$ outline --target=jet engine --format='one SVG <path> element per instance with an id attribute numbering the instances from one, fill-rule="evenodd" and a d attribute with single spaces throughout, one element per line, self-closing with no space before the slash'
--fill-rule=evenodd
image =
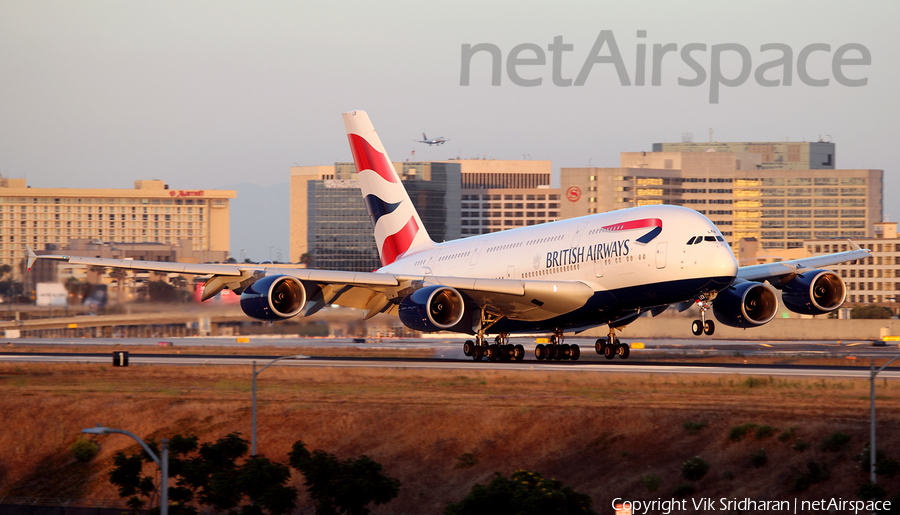
<path id="1" fill-rule="evenodd" d="M 721 323 L 732 327 L 747 328 L 766 324 L 774 318 L 777 312 L 778 303 L 775 289 L 768 285 L 763 283 L 744 281 L 732 285 L 720 292 L 713 302 L 713 310 L 717 320 Z"/>
<path id="2" fill-rule="evenodd" d="M 465 313 L 465 302 L 463 296 L 454 288 L 436 285 L 419 289 L 402 300 L 399 307 L 399 318 L 405 326 L 419 331 L 430 332 L 449 329 L 461 322 Z"/>
<path id="3" fill-rule="evenodd" d="M 241 307 L 245 314 L 251 317 L 262 320 L 279 320 L 291 318 L 301 312 L 307 300 L 306 291 L 301 281 L 295 277 L 284 275 L 272 275 L 260 279 L 244 289 L 240 297 Z"/>
<path id="4" fill-rule="evenodd" d="M 798 313 L 812 315 L 817 315 L 830 312 L 840 307 L 844 300 L 846 292 L 845 284 L 837 273 L 826 270 L 813 270 L 796 276 L 784 284 L 782 292 L 782 300 L 786 307 L 792 311 Z"/>

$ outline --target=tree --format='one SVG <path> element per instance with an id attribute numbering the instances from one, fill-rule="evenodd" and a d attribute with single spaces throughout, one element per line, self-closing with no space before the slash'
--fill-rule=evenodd
<path id="1" fill-rule="evenodd" d="M 302 441 L 296 441 L 289 456 L 290 466 L 303 473 L 308 493 L 316 503 L 316 515 L 334 515 L 338 514 L 357 515 L 365 515 L 369 513 L 368 505 L 374 502 L 378 505 L 387 503 L 399 494 L 400 481 L 382 473 L 382 466 L 367 456 L 341 461 L 335 456 L 322 450 L 315 450 L 311 454 Z"/>
<path id="2" fill-rule="evenodd" d="M 249 450 L 248 443 L 234 432 L 213 443 L 205 443 L 198 447 L 198 437 L 174 435 L 169 442 L 169 475 L 177 486 L 169 486 L 170 515 L 197 515 L 196 505 L 206 506 L 216 511 L 247 515 L 284 515 L 294 510 L 298 493 L 296 489 L 285 484 L 290 478 L 290 470 L 286 465 L 274 462 L 263 456 L 253 456 L 239 463 Z M 120 451 L 114 458 L 115 467 L 110 473 L 110 482 L 119 487 L 120 497 L 129 497 L 128 506 L 136 511 L 157 498 L 158 490 L 154 477 L 143 474 L 144 464 L 153 460 L 144 451 L 129 457 Z M 150 441 L 147 445 L 159 456 L 157 443 Z"/>
<path id="3" fill-rule="evenodd" d="M 304 264 L 308 267 L 312 267 L 313 265 L 313 259 L 311 254 L 307 253 L 303 253 L 300 257 L 300 264 Z"/>
<path id="4" fill-rule="evenodd" d="M 588 495 L 582 494 L 554 479 L 545 479 L 540 474 L 524 470 L 520 470 L 513 473 L 508 479 L 497 473 L 492 481 L 487 485 L 476 484 L 465 498 L 456 503 L 448 503 L 445 509 L 445 515 L 517 515 L 572 514 L 587 515 L 596 513 L 591 509 L 592 501 Z"/>
<path id="5" fill-rule="evenodd" d="M 893 313 L 890 308 L 874 305 L 863 305 L 852 308 L 851 313 L 851 319 L 888 319 L 893 318 Z"/>

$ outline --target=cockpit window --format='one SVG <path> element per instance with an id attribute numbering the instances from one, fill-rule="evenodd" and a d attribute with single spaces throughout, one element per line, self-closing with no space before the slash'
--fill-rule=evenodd
<path id="1" fill-rule="evenodd" d="M 691 237 L 686 244 L 686 245 L 690 245 L 694 243 L 695 237 Z"/>
<path id="2" fill-rule="evenodd" d="M 716 242 L 716 238 L 713 236 L 705 236 L 704 239 L 706 241 Z"/>
<path id="3" fill-rule="evenodd" d="M 716 236 L 716 240 L 720 242 L 724 242 L 725 240 L 723 236 Z"/>
<path id="4" fill-rule="evenodd" d="M 695 240 L 693 244 L 695 244 L 695 245 L 700 243 L 703 241 L 703 237 L 702 236 L 699 236 L 695 237 Z"/>

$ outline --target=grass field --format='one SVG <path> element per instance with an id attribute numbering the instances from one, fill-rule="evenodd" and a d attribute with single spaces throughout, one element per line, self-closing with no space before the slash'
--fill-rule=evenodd
<path id="1" fill-rule="evenodd" d="M 855 459 L 869 439 L 869 385 L 867 380 L 774 378 L 770 377 L 614 374 L 601 372 L 480 372 L 272 367 L 259 377 L 259 452 L 282 463 L 296 439 L 344 458 L 367 454 L 384 465 L 386 472 L 402 480 L 401 496 L 375 513 L 440 513 L 447 501 L 463 498 L 475 482 L 488 482 L 494 473 L 529 469 L 560 480 L 592 496 L 599 512 L 606 513 L 612 498 L 651 499 L 671 497 L 676 487 L 686 482 L 678 472 L 685 460 L 698 455 L 711 464 L 709 473 L 694 484 L 695 497 L 747 497 L 770 500 L 842 497 L 853 500 L 855 488 L 868 478 Z M 102 451 L 92 463 L 78 464 L 67 451 L 83 429 L 99 424 L 126 429 L 146 438 L 196 433 L 207 442 L 237 430 L 250 439 L 250 366 L 212 366 L 200 367 L 0 364 L 0 406 L 4 421 L 0 437 L 0 496 L 111 499 L 117 494 L 106 478 L 115 451 L 138 449 L 129 438 L 118 435 L 97 437 Z M 879 448 L 900 459 L 900 382 L 880 379 L 876 383 L 879 420 Z M 806 471 L 810 459 L 828 469 L 830 478 L 799 492 L 794 489 L 794 478 Z M 850 435 L 850 442 L 839 452 L 820 450 L 820 441 L 838 430 Z M 749 423 L 771 429 L 752 429 L 738 442 L 729 438 L 733 427 Z M 892 497 L 900 491 L 900 476 L 879 479 Z M 764 448 L 768 463 L 756 469 L 749 457 Z M 651 475 L 660 478 L 658 490 L 650 491 L 642 481 Z M 796 451 L 798 439 L 812 445 Z M 293 479 L 302 492 L 302 476 Z"/>

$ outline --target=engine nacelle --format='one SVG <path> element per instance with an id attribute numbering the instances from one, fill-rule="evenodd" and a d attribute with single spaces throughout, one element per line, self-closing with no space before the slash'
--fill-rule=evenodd
<path id="1" fill-rule="evenodd" d="M 723 324 L 733 327 L 745 328 L 754 327 L 767 323 L 773 319 L 777 313 L 778 304 L 776 290 L 765 283 L 751 282 L 740 282 L 731 286 L 720 292 L 713 302 L 713 310 L 718 321 Z"/>
<path id="2" fill-rule="evenodd" d="M 840 307 L 846 296 L 846 286 L 838 274 L 827 270 L 813 270 L 796 276 L 785 284 L 782 291 L 782 300 L 786 307 L 792 311 L 798 313 L 812 315 L 817 315 L 830 312 Z"/>
<path id="3" fill-rule="evenodd" d="M 463 297 L 456 289 L 446 286 L 431 286 L 417 290 L 403 299 L 399 307 L 399 318 L 406 327 L 420 331 L 429 332 L 449 329 L 461 322 L 465 313 L 465 302 Z"/>
<path id="4" fill-rule="evenodd" d="M 306 291 L 301 281 L 295 277 L 284 275 L 274 275 L 262 278 L 245 288 L 240 297 L 241 307 L 245 314 L 251 317 L 262 320 L 280 320 L 290 318 L 301 312 L 307 300 Z"/>

